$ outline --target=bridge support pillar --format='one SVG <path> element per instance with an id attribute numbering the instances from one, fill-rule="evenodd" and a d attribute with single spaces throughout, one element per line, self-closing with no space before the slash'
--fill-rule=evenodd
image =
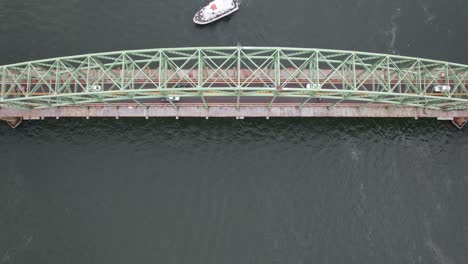
<path id="1" fill-rule="evenodd" d="M 6 122 L 11 128 L 15 128 L 21 124 L 23 120 L 23 118 L 21 117 L 0 117 L 0 120 L 2 120 Z"/>
<path id="2" fill-rule="evenodd" d="M 461 129 L 467 124 L 468 120 L 468 118 L 466 117 L 456 117 L 454 118 L 453 118 L 452 122 L 457 128 Z"/>

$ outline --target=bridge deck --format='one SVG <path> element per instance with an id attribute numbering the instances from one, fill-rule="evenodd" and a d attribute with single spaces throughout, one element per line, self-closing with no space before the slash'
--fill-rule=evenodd
<path id="1" fill-rule="evenodd" d="M 410 117 L 421 118 L 437 118 L 450 120 L 457 117 L 468 117 L 468 110 L 448 111 L 399 106 L 398 108 L 391 105 L 367 105 L 352 103 L 331 104 L 322 102 L 307 104 L 300 108 L 296 104 L 290 103 L 276 103 L 268 108 L 268 103 L 242 103 L 238 109 L 236 103 L 211 103 L 207 109 L 202 103 L 177 103 L 177 108 L 167 103 L 148 103 L 143 106 L 135 103 L 116 103 L 111 105 L 101 104 L 90 104 L 83 106 L 71 106 L 52 108 L 28 110 L 5 108 L 0 108 L 0 116 L 9 117 L 21 117 L 25 119 L 32 119 L 70 117 L 395 117 L 406 118 Z"/>

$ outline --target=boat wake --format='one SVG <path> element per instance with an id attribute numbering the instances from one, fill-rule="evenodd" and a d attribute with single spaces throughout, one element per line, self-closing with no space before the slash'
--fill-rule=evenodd
<path id="1" fill-rule="evenodd" d="M 436 17 L 430 10 L 429 6 L 421 0 L 418 0 L 419 3 L 424 12 L 425 18 L 424 22 L 427 24 L 432 24 L 432 22 Z"/>
<path id="2" fill-rule="evenodd" d="M 398 53 L 398 51 L 395 47 L 396 39 L 398 30 L 398 26 L 396 22 L 396 21 L 401 15 L 401 9 L 399 8 L 397 8 L 395 13 L 391 16 L 391 28 L 390 30 L 385 32 L 387 35 L 390 35 L 390 38 L 389 49 L 391 53 L 396 54 Z"/>

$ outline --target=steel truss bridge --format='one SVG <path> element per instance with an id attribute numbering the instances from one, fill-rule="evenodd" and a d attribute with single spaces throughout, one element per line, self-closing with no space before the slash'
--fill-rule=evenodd
<path id="1" fill-rule="evenodd" d="M 468 65 L 418 58 L 382 54 L 348 51 L 317 49 L 265 47 L 201 47 L 190 48 L 152 49 L 99 53 L 39 60 L 0 66 L 0 106 L 8 108 L 37 109 L 93 104 L 134 103 L 144 106 L 148 104 L 161 103 L 161 99 L 170 98 L 165 102 L 176 108 L 178 104 L 185 102 L 197 103 L 208 108 L 213 103 L 229 103 L 238 108 L 247 103 L 262 103 L 269 107 L 282 103 L 291 103 L 301 107 L 316 103 L 320 100 L 333 106 L 341 103 L 376 104 L 446 110 L 468 109 Z M 438 85 L 450 86 L 450 89 L 434 89 Z M 180 96 L 180 101 L 169 99 Z"/>

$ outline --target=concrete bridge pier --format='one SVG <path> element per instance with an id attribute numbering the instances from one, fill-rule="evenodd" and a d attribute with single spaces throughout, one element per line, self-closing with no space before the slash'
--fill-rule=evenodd
<path id="1" fill-rule="evenodd" d="M 11 128 L 15 128 L 21 124 L 23 120 L 23 117 L 0 117 L 0 120 L 2 120 L 6 122 Z"/>
<path id="2" fill-rule="evenodd" d="M 453 118 L 452 122 L 457 128 L 462 129 L 468 122 L 468 117 L 456 117 L 454 118 Z"/>

